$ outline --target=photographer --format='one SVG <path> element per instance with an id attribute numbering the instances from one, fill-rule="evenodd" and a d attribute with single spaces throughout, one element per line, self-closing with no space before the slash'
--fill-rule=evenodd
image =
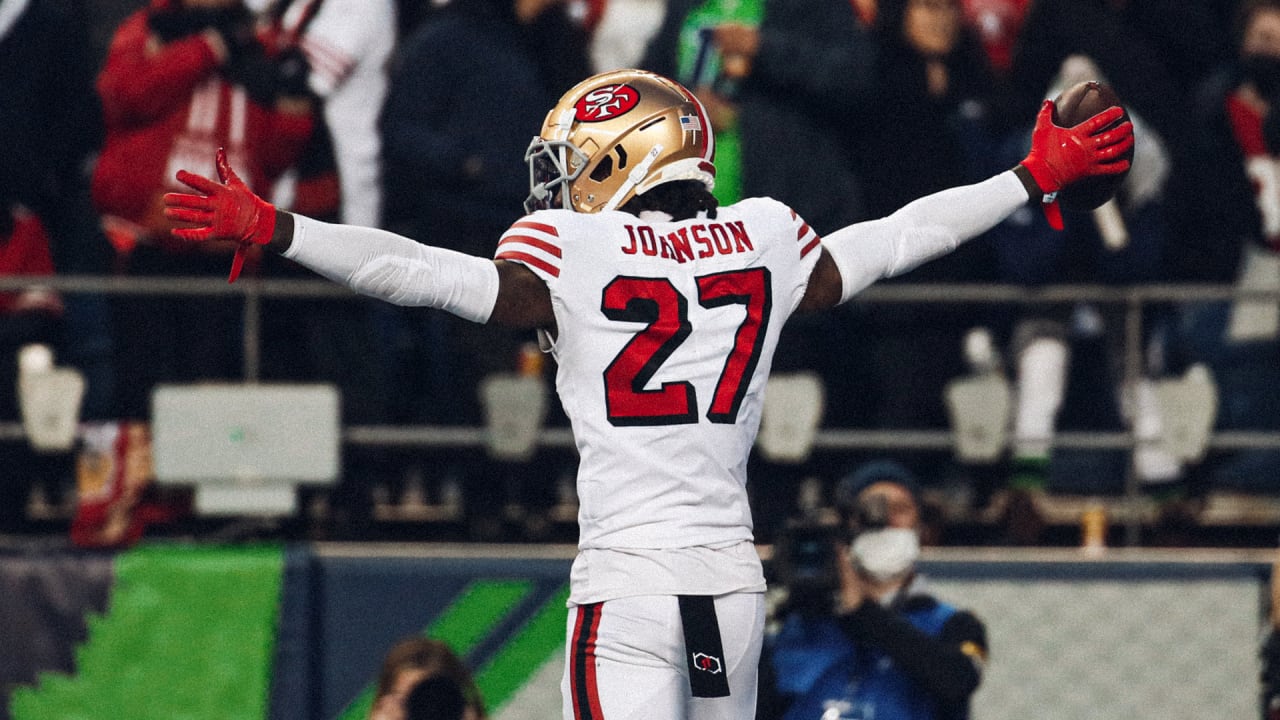
<path id="1" fill-rule="evenodd" d="M 775 681 L 763 684 L 759 718 L 867 720 L 951 720 L 968 718 L 970 698 L 978 686 L 987 652 L 985 628 L 977 616 L 931 597 L 915 567 L 919 554 L 920 503 L 914 478 L 896 462 L 871 462 L 841 481 L 836 493 L 842 522 L 827 533 L 829 570 L 812 573 L 820 533 L 811 526 L 797 528 L 780 543 L 779 571 L 790 592 L 777 632 L 769 642 L 763 670 Z"/>
<path id="2" fill-rule="evenodd" d="M 446 642 L 420 635 L 401 639 L 384 656 L 372 707 L 368 716 L 368 720 L 484 720 L 488 717 L 483 699 L 467 664 Z"/>

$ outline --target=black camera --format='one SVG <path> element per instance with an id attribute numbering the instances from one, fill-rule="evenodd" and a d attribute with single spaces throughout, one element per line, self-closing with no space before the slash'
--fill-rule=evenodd
<path id="1" fill-rule="evenodd" d="M 462 689 L 452 678 L 444 675 L 432 675 L 418 682 L 405 699 L 405 720 L 462 720 L 465 713 L 466 703 Z"/>
<path id="2" fill-rule="evenodd" d="M 837 528 L 823 525 L 802 525 L 791 528 L 780 540 L 779 547 L 782 552 L 779 558 L 779 572 L 785 576 L 781 580 L 794 589 L 798 586 L 811 587 L 835 587 L 837 576 L 835 570 Z"/>
<path id="3" fill-rule="evenodd" d="M 830 610 L 832 601 L 839 584 L 837 548 L 846 535 L 840 526 L 828 523 L 800 523 L 784 529 L 777 539 L 773 564 L 776 582 L 787 588 L 789 595 L 788 605 L 796 609 L 822 613 Z"/>
<path id="4" fill-rule="evenodd" d="M 888 499 L 885 495 L 878 493 L 873 493 L 858 500 L 854 508 L 853 516 L 849 521 L 853 534 L 886 528 L 890 523 Z"/>
<path id="5" fill-rule="evenodd" d="M 890 527 L 890 516 L 887 497 L 883 494 L 873 493 L 848 506 L 839 507 L 841 520 L 837 523 L 817 523 L 803 522 L 791 525 L 782 531 L 775 544 L 774 562 L 775 580 L 789 590 L 789 605 L 796 609 L 822 613 L 830 610 L 833 597 L 840 585 L 838 547 L 849 544 L 858 534 Z"/>

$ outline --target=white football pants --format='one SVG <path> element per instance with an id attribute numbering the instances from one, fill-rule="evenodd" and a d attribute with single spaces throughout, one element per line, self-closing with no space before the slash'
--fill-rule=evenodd
<path id="1" fill-rule="evenodd" d="M 561 684 L 564 720 L 743 720 L 755 717 L 758 670 L 764 627 L 764 595 L 760 593 L 737 593 L 715 597 L 714 602 L 724 654 L 723 663 L 730 690 L 729 697 L 692 697 L 682 624 L 677 596 L 635 596 L 586 605 L 569 605 L 565 672 Z"/>

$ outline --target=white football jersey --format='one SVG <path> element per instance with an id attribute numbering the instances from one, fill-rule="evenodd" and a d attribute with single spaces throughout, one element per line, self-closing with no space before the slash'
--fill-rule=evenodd
<path id="1" fill-rule="evenodd" d="M 551 351 L 558 363 L 556 387 L 572 426 L 580 459 L 578 474 L 580 545 L 582 549 L 674 549 L 752 541 L 752 524 L 745 486 L 747 460 L 758 431 L 765 384 L 782 327 L 803 296 L 821 247 L 818 235 L 788 207 L 771 199 L 753 198 L 719 209 L 716 218 L 654 223 L 623 212 L 583 214 L 565 210 L 541 210 L 515 223 L 502 237 L 494 258 L 523 264 L 541 277 L 549 288 L 557 323 Z"/>
<path id="2" fill-rule="evenodd" d="M 304 0 L 291 3 L 284 18 L 284 26 L 292 30 L 307 15 L 315 13 L 299 42 L 310 65 L 309 86 L 323 101 L 324 118 L 330 129 L 340 185 L 342 223 L 375 227 L 379 224 L 381 211 L 381 141 L 378 129 L 378 118 L 386 95 L 388 79 L 386 69 L 393 49 L 396 30 L 396 3 L 392 0 Z"/>

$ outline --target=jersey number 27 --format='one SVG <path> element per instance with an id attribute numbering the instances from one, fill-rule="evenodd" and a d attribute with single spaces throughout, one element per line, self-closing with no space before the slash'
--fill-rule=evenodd
<path id="1" fill-rule="evenodd" d="M 645 389 L 663 363 L 694 331 L 688 316 L 688 300 L 668 279 L 618 276 L 603 289 L 602 311 L 611 321 L 647 323 L 620 351 L 604 371 L 608 419 L 614 426 L 689 424 L 698 422 L 698 404 L 694 385 L 687 380 L 664 382 L 658 389 Z M 737 329 L 723 365 L 706 416 L 711 422 L 733 424 L 759 360 L 771 310 L 770 274 L 766 268 L 751 268 L 696 277 L 699 304 L 707 309 L 737 304 L 745 307 L 744 317 Z"/>

